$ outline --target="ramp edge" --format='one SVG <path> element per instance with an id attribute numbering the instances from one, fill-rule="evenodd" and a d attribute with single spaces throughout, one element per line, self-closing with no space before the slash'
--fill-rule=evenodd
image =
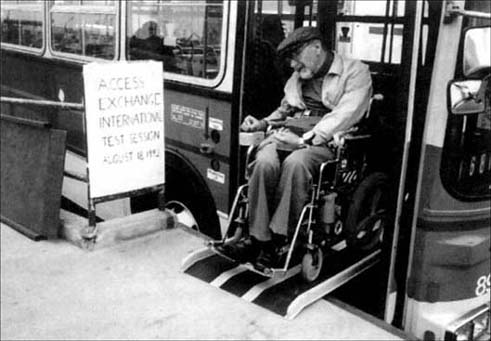
<path id="1" fill-rule="evenodd" d="M 350 280 L 373 266 L 379 261 L 378 256 L 382 251 L 378 249 L 358 262 L 334 276 L 312 288 L 295 298 L 288 307 L 285 317 L 286 319 L 291 320 L 295 318 L 304 308 L 325 296 Z"/>

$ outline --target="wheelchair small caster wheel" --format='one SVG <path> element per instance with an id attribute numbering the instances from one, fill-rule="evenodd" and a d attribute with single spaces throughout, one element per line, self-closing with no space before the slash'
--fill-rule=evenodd
<path id="1" fill-rule="evenodd" d="M 308 250 L 303 257 L 302 262 L 302 276 L 305 281 L 310 282 L 315 281 L 318 277 L 321 271 L 323 263 L 323 252 L 321 248 L 317 247 L 312 250 Z"/>

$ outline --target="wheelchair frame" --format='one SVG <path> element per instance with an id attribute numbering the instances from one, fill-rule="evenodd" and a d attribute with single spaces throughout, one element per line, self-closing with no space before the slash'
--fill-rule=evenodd
<path id="1" fill-rule="evenodd" d="M 303 225 L 307 225 L 305 231 L 308 240 L 304 246 L 306 250 L 304 257 L 306 253 L 315 251 L 321 248 L 328 248 L 335 247 L 337 243 L 342 242 L 343 220 L 342 214 L 336 214 L 335 223 L 330 228 L 327 234 L 323 229 L 324 237 L 320 245 L 314 241 L 314 230 L 320 229 L 319 214 L 323 196 L 329 193 L 334 193 L 343 199 L 352 195 L 365 177 L 367 167 L 366 152 L 359 153 L 360 160 L 349 160 L 350 145 L 356 142 L 363 142 L 371 139 L 371 134 L 356 134 L 359 128 L 355 127 L 334 137 L 335 147 L 335 159 L 323 162 L 320 166 L 317 181 L 312 182 L 310 200 L 304 205 L 296 225 L 294 233 L 288 248 L 284 265 L 280 268 L 268 268 L 263 271 L 258 270 L 251 263 L 243 264 L 248 268 L 265 276 L 276 278 L 287 274 L 297 273 L 301 271 L 302 264 L 290 267 L 294 252 L 300 245 L 296 245 Z M 214 247 L 220 245 L 235 242 L 240 239 L 247 228 L 248 210 L 249 209 L 247 194 L 248 183 L 240 186 L 234 199 L 228 221 L 227 231 L 220 241 L 210 241 L 209 246 L 219 253 Z M 258 144 L 251 144 L 248 149 L 246 156 L 244 177 L 247 182 L 250 176 L 248 170 Z M 375 100 L 379 101 L 383 99 L 383 95 L 377 94 L 371 98 L 364 120 L 369 117 L 372 103 Z M 326 179 L 326 173 L 331 167 L 333 177 Z M 234 223 L 235 229 L 233 236 L 229 236 Z M 324 257 L 322 250 L 320 257 Z M 322 267 L 322 258 L 319 266 Z M 342 207 L 343 211 L 348 209 Z"/>

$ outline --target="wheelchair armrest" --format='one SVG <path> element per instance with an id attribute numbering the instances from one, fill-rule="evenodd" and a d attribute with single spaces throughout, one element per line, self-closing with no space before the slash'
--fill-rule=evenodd
<path id="1" fill-rule="evenodd" d="M 319 199 L 320 191 L 324 178 L 325 169 L 330 165 L 333 164 L 335 164 L 339 161 L 336 159 L 331 159 L 333 160 L 328 160 L 324 162 L 320 165 L 319 170 L 317 181 L 317 190 L 316 199 Z"/>
<path id="2" fill-rule="evenodd" d="M 249 180 L 249 167 L 250 165 L 253 161 L 259 145 L 259 143 L 255 144 L 250 144 L 247 150 L 245 163 L 244 168 L 244 178 L 247 180 Z"/>
<path id="3" fill-rule="evenodd" d="M 371 138 L 373 136 L 370 134 L 349 134 L 343 137 L 347 141 L 351 141 L 367 139 Z"/>
<path id="4" fill-rule="evenodd" d="M 256 152 L 259 145 L 260 144 L 253 144 L 248 147 L 246 157 L 246 167 L 249 165 Z"/>
<path id="5" fill-rule="evenodd" d="M 265 137 L 265 133 L 262 131 L 257 131 L 255 132 L 240 132 L 239 137 L 239 145 L 244 146 L 258 145 Z"/>

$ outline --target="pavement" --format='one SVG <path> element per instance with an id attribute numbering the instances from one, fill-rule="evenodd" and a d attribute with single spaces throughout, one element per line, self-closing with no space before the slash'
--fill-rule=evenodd
<path id="1" fill-rule="evenodd" d="M 242 340 L 263 339 L 272 340 L 291 339 L 402 340 L 401 336 L 389 328 L 379 328 L 363 313 L 334 300 L 321 300 L 308 307 L 297 317 L 291 321 L 212 286 L 180 271 L 181 260 L 191 252 L 203 246 L 203 240 L 183 228 L 168 229 L 91 251 L 85 250 L 61 239 L 35 242 L 20 234 L 8 226 L 1 224 L 1 340 L 35 339 L 39 340 L 106 339 L 238 339 Z"/>

